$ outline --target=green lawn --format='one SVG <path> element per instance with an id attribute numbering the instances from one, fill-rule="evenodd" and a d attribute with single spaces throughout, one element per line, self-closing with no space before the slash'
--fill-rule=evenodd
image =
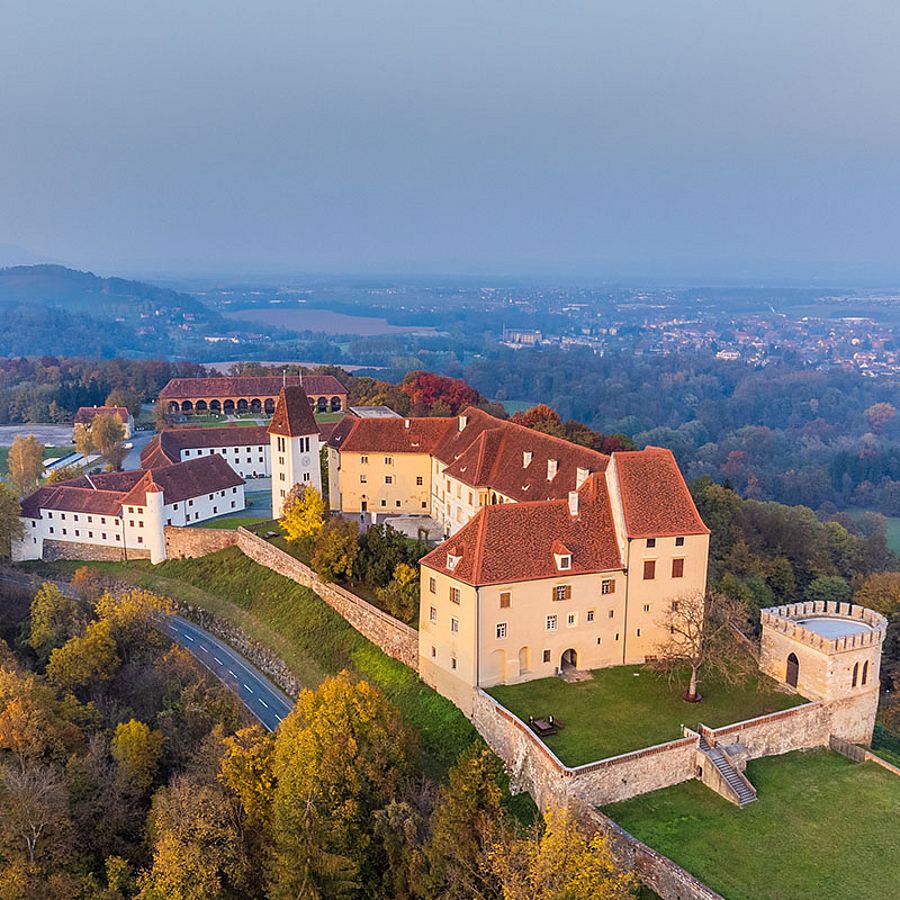
<path id="1" fill-rule="evenodd" d="M 346 668 L 380 687 L 398 707 L 409 726 L 420 736 L 422 769 L 437 778 L 443 778 L 462 750 L 480 738 L 471 724 L 454 705 L 421 682 L 414 671 L 384 654 L 309 590 L 249 560 L 235 547 L 195 560 L 169 560 L 154 567 L 145 561 L 94 564 L 98 569 L 203 608 L 219 618 L 234 622 L 254 639 L 272 648 L 289 666 L 303 685 L 314 687 L 326 676 Z M 49 566 L 51 570 L 71 571 L 80 563 L 56 563 Z M 531 805 L 525 798 L 517 800 L 518 807 Z"/>
<path id="2" fill-rule="evenodd" d="M 877 755 L 886 761 L 900 768 L 900 736 L 891 733 L 882 724 L 876 724 L 872 744 L 872 751 Z"/>
<path id="3" fill-rule="evenodd" d="M 252 517 L 228 516 L 220 518 L 209 520 L 199 524 L 199 528 L 216 529 L 227 529 L 232 530 L 242 526 L 247 528 L 267 522 L 271 522 L 271 518 L 261 517 Z"/>
<path id="4" fill-rule="evenodd" d="M 336 422 L 343 418 L 347 413 L 342 411 L 340 412 L 328 412 L 324 413 L 316 412 L 315 417 L 316 422 L 321 423 L 329 423 Z"/>
<path id="5" fill-rule="evenodd" d="M 797 705 L 806 701 L 800 697 L 775 690 L 774 683 L 765 678 L 752 679 L 744 685 L 730 686 L 708 681 L 700 685 L 704 698 L 700 704 L 687 704 L 681 698 L 682 685 L 670 685 L 665 679 L 638 666 L 621 666 L 594 671 L 592 680 L 572 684 L 554 677 L 508 686 L 497 686 L 488 690 L 491 695 L 523 720 L 552 714 L 566 726 L 560 732 L 547 738 L 546 743 L 565 764 L 575 766 L 682 737 L 682 723 L 694 729 L 700 723 L 716 727 Z"/>
<path id="6" fill-rule="evenodd" d="M 758 790 L 759 800 L 740 810 L 695 780 L 604 808 L 604 812 L 641 840 L 680 864 L 730 900 L 887 900 L 898 895 L 900 875 L 900 779 L 872 763 L 858 764 L 824 750 L 804 753 L 799 752 L 749 762 L 747 774 Z"/>

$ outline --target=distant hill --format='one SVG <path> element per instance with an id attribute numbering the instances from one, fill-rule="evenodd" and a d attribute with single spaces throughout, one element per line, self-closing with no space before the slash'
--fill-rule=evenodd
<path id="1" fill-rule="evenodd" d="M 169 314 L 179 311 L 209 320 L 211 311 L 192 296 L 141 282 L 112 277 L 107 278 L 57 265 L 43 265 L 0 268 L 0 307 L 42 305 L 73 312 L 84 312 L 98 318 L 109 316 L 128 319 L 145 314 L 158 314 L 159 309 Z"/>

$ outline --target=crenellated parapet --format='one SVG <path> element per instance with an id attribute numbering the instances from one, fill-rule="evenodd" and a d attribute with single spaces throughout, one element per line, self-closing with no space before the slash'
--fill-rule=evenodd
<path id="1" fill-rule="evenodd" d="M 797 642 L 813 648 L 822 653 L 831 654 L 878 646 L 883 642 L 887 629 L 887 618 L 873 610 L 855 604 L 830 601 L 808 601 L 763 609 L 760 615 L 761 626 L 781 633 Z M 834 637 L 826 637 L 803 621 L 818 618 L 833 620 L 846 620 L 850 623 L 864 624 L 867 628 Z"/>

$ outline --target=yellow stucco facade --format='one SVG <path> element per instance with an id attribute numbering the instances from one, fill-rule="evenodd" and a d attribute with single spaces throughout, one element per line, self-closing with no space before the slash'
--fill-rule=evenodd
<path id="1" fill-rule="evenodd" d="M 337 450 L 329 447 L 328 454 L 329 476 L 329 501 L 331 510 L 353 513 L 368 512 L 390 514 L 429 514 L 431 499 L 431 456 L 426 453 L 398 453 L 372 452 L 362 453 Z"/>

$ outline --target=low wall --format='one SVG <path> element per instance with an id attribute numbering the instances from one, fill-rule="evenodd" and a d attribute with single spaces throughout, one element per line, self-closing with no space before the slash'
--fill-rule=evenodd
<path id="1" fill-rule="evenodd" d="M 90 543 L 63 541 L 44 539 L 42 559 L 48 561 L 68 560 L 77 561 L 120 561 L 126 559 L 148 559 L 150 555 L 149 550 L 138 550 L 130 547 L 126 552 L 123 548 L 112 546 L 104 546 Z"/>
<path id="2" fill-rule="evenodd" d="M 746 756 L 751 759 L 782 754 L 796 750 L 805 750 L 828 745 L 831 734 L 831 718 L 828 705 L 820 700 L 810 703 L 714 729 L 701 725 L 700 732 L 711 746 L 741 743 L 746 749 Z"/>
<path id="3" fill-rule="evenodd" d="M 188 527 L 164 526 L 165 535 L 166 557 L 170 559 L 195 558 L 200 557 L 237 545 L 238 541 L 238 536 L 235 530 Z"/>
<path id="4" fill-rule="evenodd" d="M 316 573 L 303 563 L 244 528 L 238 528 L 237 533 L 237 545 L 244 554 L 254 561 L 312 590 L 358 631 L 389 655 L 417 672 L 418 666 L 418 634 L 415 630 L 342 587 L 322 581 Z"/>

